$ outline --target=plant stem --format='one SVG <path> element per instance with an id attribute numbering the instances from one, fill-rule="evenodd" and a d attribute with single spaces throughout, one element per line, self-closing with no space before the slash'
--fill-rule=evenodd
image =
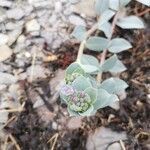
<path id="1" fill-rule="evenodd" d="M 94 32 L 95 32 L 98 26 L 97 22 L 94 26 L 93 24 L 93 27 L 89 30 L 87 32 L 85 39 L 81 42 L 78 53 L 77 58 L 76 62 L 77 61 L 79 64 L 81 59 L 81 58 L 83 54 L 84 49 L 87 38 Z"/>
<path id="2" fill-rule="evenodd" d="M 116 23 L 120 14 L 120 11 L 118 11 L 115 16 L 113 20 L 111 30 L 111 34 L 109 38 L 108 37 L 109 42 L 108 45 L 109 45 L 114 32 L 115 31 Z M 100 65 L 101 67 L 104 62 L 107 54 L 107 49 L 106 49 L 102 52 L 101 57 Z M 98 83 L 100 83 L 102 79 L 102 72 L 100 72 L 99 74 L 98 72 L 97 79 Z"/>

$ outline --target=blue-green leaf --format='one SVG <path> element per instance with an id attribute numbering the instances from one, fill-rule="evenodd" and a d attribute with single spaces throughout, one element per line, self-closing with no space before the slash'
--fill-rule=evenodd
<path id="1" fill-rule="evenodd" d="M 119 0 L 108 0 L 109 1 L 109 8 L 113 9 L 112 9 L 117 11 L 119 10 Z M 107 0 L 106 0 L 107 1 Z"/>
<path id="2" fill-rule="evenodd" d="M 85 90 L 84 92 L 88 94 L 90 97 L 93 103 L 96 101 L 97 95 L 97 90 L 95 88 L 91 87 L 90 87 L 86 89 Z"/>
<path id="3" fill-rule="evenodd" d="M 95 10 L 98 15 L 100 15 L 106 10 L 109 8 L 109 1 L 107 0 L 96 0 L 95 5 Z"/>
<path id="4" fill-rule="evenodd" d="M 100 19 L 98 23 L 98 26 L 100 26 L 107 22 L 115 15 L 115 11 L 109 9 L 105 11 L 101 14 Z"/>
<path id="5" fill-rule="evenodd" d="M 100 88 L 102 88 L 106 90 L 107 92 L 117 94 L 122 91 L 126 89 L 128 86 L 126 82 L 118 78 L 108 78 L 110 79 L 106 79 L 105 82 L 104 80 L 100 86 Z"/>
<path id="6" fill-rule="evenodd" d="M 91 84 L 87 78 L 83 76 L 80 76 L 76 78 L 72 83 L 72 85 L 74 88 L 75 89 L 79 91 L 84 91 L 86 88 L 91 87 Z"/>
<path id="7" fill-rule="evenodd" d="M 79 114 L 72 110 L 68 107 L 67 108 L 67 109 L 69 113 L 70 117 L 75 116 L 79 116 Z"/>
<path id="8" fill-rule="evenodd" d="M 135 0 L 143 4 L 148 6 L 149 8 L 150 6 L 150 0 Z"/>
<path id="9" fill-rule="evenodd" d="M 77 73 L 84 74 L 84 71 L 78 63 L 74 62 L 75 63 L 70 64 L 66 70 L 66 75 L 68 74 L 72 75 L 70 74 Z"/>
<path id="10" fill-rule="evenodd" d="M 98 71 L 99 69 L 99 64 L 98 60 L 94 57 L 90 55 L 84 55 L 86 54 L 82 55 L 81 60 L 81 66 L 84 70 L 84 71 L 88 73 L 92 73 Z"/>
<path id="11" fill-rule="evenodd" d="M 118 101 L 118 97 L 117 96 L 113 94 L 109 94 L 106 90 L 102 89 L 98 89 L 98 93 L 96 102 L 94 104 L 94 109 L 96 109 L 96 110 L 100 108 L 102 108 L 108 106 L 113 103 L 113 102 Z"/>
<path id="12" fill-rule="evenodd" d="M 109 68 L 109 72 L 114 73 L 120 73 L 126 70 L 126 68 L 123 63 L 119 60 L 117 60 L 113 67 L 110 69 Z"/>
<path id="13" fill-rule="evenodd" d="M 100 69 L 98 67 L 91 65 L 81 65 L 82 69 L 87 73 L 90 73 L 91 74 L 98 71 Z"/>
<path id="14" fill-rule="evenodd" d="M 91 116 L 92 111 L 93 113 L 94 108 L 91 104 L 91 107 L 86 111 L 82 113 L 78 113 L 82 116 Z"/>
<path id="15" fill-rule="evenodd" d="M 125 6 L 132 0 L 120 0 L 120 7 Z"/>
<path id="16" fill-rule="evenodd" d="M 116 24 L 120 27 L 124 29 L 140 29 L 144 28 L 144 23 L 143 22 L 139 17 L 135 16 L 128 16 L 130 17 L 121 18 L 118 20 Z"/>
<path id="17" fill-rule="evenodd" d="M 73 36 L 80 41 L 83 41 L 86 37 L 86 28 L 83 26 L 76 26 L 73 32 L 72 31 L 72 36 Z"/>
<path id="18" fill-rule="evenodd" d="M 109 51 L 113 53 L 118 53 L 128 49 L 132 48 L 132 45 L 126 40 L 122 38 L 116 38 L 112 40 L 111 40 L 110 44 L 108 48 Z"/>
<path id="19" fill-rule="evenodd" d="M 107 48 L 108 44 L 109 41 L 105 38 L 99 37 L 90 37 L 87 41 L 86 43 L 86 47 L 90 49 L 91 50 L 96 51 L 100 51 L 98 52 L 102 51 Z"/>
<path id="20" fill-rule="evenodd" d="M 105 23 L 99 26 L 98 25 L 99 30 L 103 31 L 104 33 L 107 38 L 110 38 L 112 30 L 111 32 L 111 24 L 109 22 L 105 22 Z"/>
<path id="21" fill-rule="evenodd" d="M 105 72 L 109 71 L 110 72 L 115 73 L 119 73 L 126 70 L 126 68 L 123 64 L 117 57 L 118 56 L 114 55 L 112 56 L 104 62 L 104 63 L 101 67 L 101 69 Z"/>

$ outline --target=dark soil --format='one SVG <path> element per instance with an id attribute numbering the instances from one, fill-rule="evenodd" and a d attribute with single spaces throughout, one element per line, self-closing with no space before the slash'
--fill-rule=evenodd
<path id="1" fill-rule="evenodd" d="M 116 111 L 109 107 L 99 110 L 95 116 L 83 119 L 83 123 L 81 128 L 75 130 L 71 130 L 65 129 L 61 131 L 54 130 L 51 125 L 51 123 L 46 127 L 40 122 L 37 114 L 34 110 L 30 99 L 27 92 L 31 85 L 27 84 L 24 85 L 25 87 L 27 99 L 25 107 L 25 111 L 18 115 L 17 121 L 12 124 L 7 126 L 6 129 L 11 132 L 16 139 L 22 150 L 49 150 L 53 143 L 48 143 L 48 140 L 54 135 L 58 133 L 58 138 L 56 142 L 55 149 L 60 150 L 85 150 L 86 139 L 89 131 L 91 131 L 101 126 L 105 126 L 110 128 L 116 131 L 126 131 L 128 136 L 128 140 L 124 142 L 127 150 L 148 150 L 147 146 L 150 142 L 149 136 L 150 128 L 150 105 L 148 101 L 148 93 L 150 66 L 150 52 L 148 49 L 148 36 L 150 33 L 148 29 L 141 31 L 122 31 L 118 28 L 116 31 L 117 35 L 119 34 L 126 38 L 132 42 L 134 48 L 120 54 L 119 56 L 126 66 L 129 69 L 121 75 L 121 78 L 127 81 L 130 87 L 127 90 L 127 95 L 126 99 L 120 102 L 120 110 Z M 67 45 L 64 50 L 59 50 L 60 59 L 52 64 L 55 71 L 59 67 L 64 68 L 72 62 L 76 57 L 77 49 L 78 45 Z M 108 123 L 108 119 L 110 114 L 114 114 L 116 116 Z"/>

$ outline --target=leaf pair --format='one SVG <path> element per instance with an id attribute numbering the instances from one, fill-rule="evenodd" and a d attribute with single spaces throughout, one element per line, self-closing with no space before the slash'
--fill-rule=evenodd
<path id="1" fill-rule="evenodd" d="M 126 40 L 122 38 L 116 38 L 112 40 L 109 43 L 108 39 L 103 38 L 99 37 L 93 37 L 95 36 L 91 37 L 87 40 L 86 45 L 86 47 L 90 49 L 90 50 L 97 51 L 99 52 L 104 50 L 107 49 L 111 52 L 114 53 L 118 53 L 128 49 L 132 47 L 130 43 Z"/>

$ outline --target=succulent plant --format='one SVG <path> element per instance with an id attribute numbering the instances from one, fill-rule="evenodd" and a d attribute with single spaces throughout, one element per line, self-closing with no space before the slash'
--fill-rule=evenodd
<path id="1" fill-rule="evenodd" d="M 126 10 L 126 6 L 132 1 L 130 0 L 95 0 L 95 11 L 99 18 L 97 23 L 95 24 L 87 31 L 85 27 L 81 26 L 77 26 L 74 30 L 72 34 L 77 40 L 81 42 L 77 56 L 77 60 L 73 63 L 66 69 L 65 80 L 65 84 L 62 88 L 60 92 L 61 99 L 67 104 L 68 109 L 70 116 L 89 116 L 95 114 L 98 109 L 108 106 L 110 106 L 113 102 L 118 101 L 118 96 L 120 92 L 124 91 L 128 86 L 126 82 L 116 77 L 111 77 L 103 81 L 102 75 L 104 72 L 108 72 L 113 75 L 117 75 L 126 70 L 126 68 L 122 62 L 118 58 L 116 54 L 129 49 L 133 47 L 127 39 L 112 36 L 114 31 L 116 26 L 117 26 L 123 29 L 143 29 L 144 25 L 143 21 L 135 15 L 129 16 L 122 16 Z M 92 51 L 101 52 L 100 62 L 96 57 L 89 55 L 83 53 L 85 47 Z M 104 33 L 105 37 L 91 36 L 96 30 L 100 30 Z M 148 6 L 150 5 L 150 0 L 136 0 Z M 114 53 L 106 60 L 107 52 Z"/>

